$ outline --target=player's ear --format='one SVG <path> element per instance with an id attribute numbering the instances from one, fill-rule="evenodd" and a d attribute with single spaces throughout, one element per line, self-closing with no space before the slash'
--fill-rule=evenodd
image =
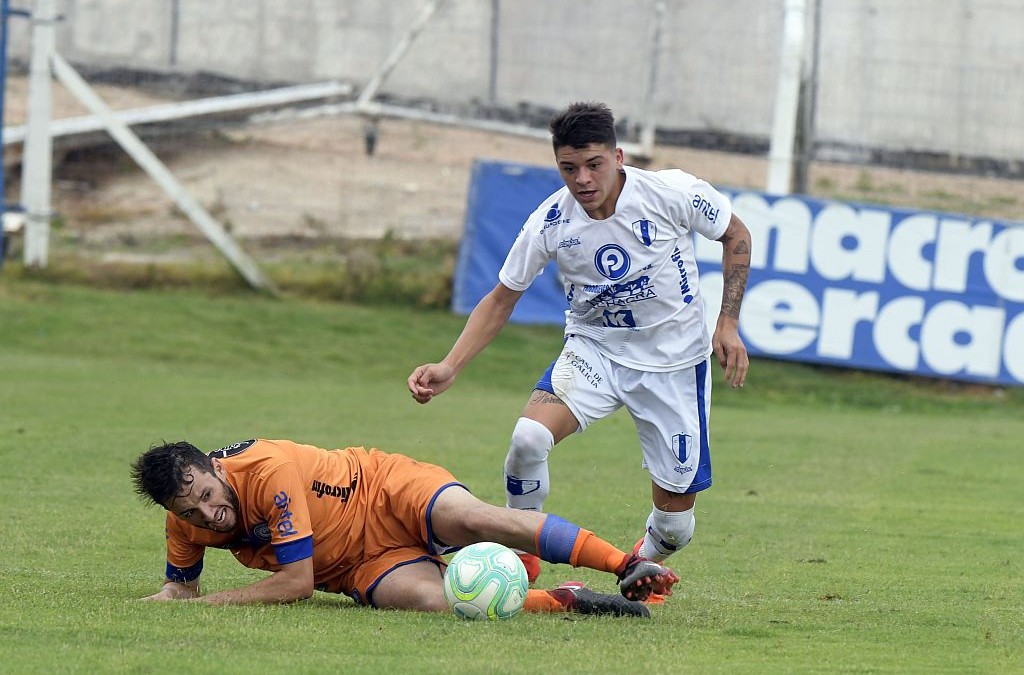
<path id="1" fill-rule="evenodd" d="M 222 464 L 219 460 L 215 458 L 211 458 L 211 462 L 215 475 L 223 479 L 225 474 L 225 470 Z"/>

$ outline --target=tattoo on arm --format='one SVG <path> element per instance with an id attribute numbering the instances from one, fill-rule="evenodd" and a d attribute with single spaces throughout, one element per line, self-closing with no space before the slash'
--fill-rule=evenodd
<path id="1" fill-rule="evenodd" d="M 532 393 L 528 404 L 535 404 L 552 403 L 565 405 L 563 401 L 553 394 L 536 388 Z"/>
<path id="2" fill-rule="evenodd" d="M 734 231 L 731 222 L 727 233 L 719 240 L 723 246 L 723 273 L 724 279 L 721 314 L 738 320 L 748 278 L 751 249 L 748 230 L 739 222 L 740 228 Z"/>
<path id="3" fill-rule="evenodd" d="M 721 308 L 721 313 L 732 318 L 739 319 L 741 305 L 746 286 L 749 269 L 747 265 L 734 264 L 729 269 L 724 280 L 723 294 Z"/>

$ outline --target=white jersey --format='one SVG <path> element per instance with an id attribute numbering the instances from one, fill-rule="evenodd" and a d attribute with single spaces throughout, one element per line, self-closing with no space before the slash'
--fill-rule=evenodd
<path id="1" fill-rule="evenodd" d="M 499 272 L 499 282 L 516 291 L 526 290 L 551 259 L 557 264 L 568 303 L 565 333 L 590 337 L 609 360 L 642 371 L 665 371 L 688 367 L 707 358 L 711 351 L 690 231 L 694 231 L 714 241 L 723 235 L 733 214 L 728 199 L 707 183 L 677 169 L 653 172 L 625 166 L 625 181 L 612 216 L 601 221 L 590 218 L 565 186 L 553 194 L 528 218 Z"/>

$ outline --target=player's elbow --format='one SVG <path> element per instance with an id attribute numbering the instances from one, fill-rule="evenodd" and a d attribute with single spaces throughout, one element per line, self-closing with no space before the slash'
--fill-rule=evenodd
<path id="1" fill-rule="evenodd" d="M 268 599 L 274 602 L 285 604 L 301 601 L 312 597 L 314 590 L 312 582 L 308 584 L 290 581 L 287 584 L 279 586 L 274 594 Z"/>
<path id="2" fill-rule="evenodd" d="M 295 589 L 290 601 L 297 601 L 309 599 L 314 594 L 314 587 L 311 581 L 308 585 L 304 585 Z"/>
<path id="3" fill-rule="evenodd" d="M 295 601 L 304 600 L 312 597 L 315 589 L 313 576 L 311 573 L 307 578 L 304 574 L 301 579 L 293 579 L 289 586 L 290 590 L 290 597 L 291 601 Z"/>
<path id="4" fill-rule="evenodd" d="M 312 597 L 314 590 L 314 577 L 312 559 L 308 559 L 290 564 L 277 573 L 280 593 L 280 601 L 285 603 L 298 601 Z"/>
<path id="5" fill-rule="evenodd" d="M 498 313 L 506 316 L 510 315 L 516 304 L 523 294 L 523 291 L 515 291 L 499 282 L 488 294 L 486 298 L 490 306 Z"/>

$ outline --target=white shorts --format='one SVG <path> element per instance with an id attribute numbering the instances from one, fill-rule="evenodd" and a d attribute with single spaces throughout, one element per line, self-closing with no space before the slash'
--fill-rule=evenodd
<path id="1" fill-rule="evenodd" d="M 709 488 L 712 482 L 708 429 L 712 385 L 708 359 L 692 367 L 666 372 L 640 371 L 615 363 L 596 350 L 590 338 L 571 336 L 566 339 L 563 351 L 542 376 L 536 387 L 558 396 L 571 410 L 579 423 L 581 433 L 593 422 L 608 416 L 623 406 L 629 411 L 637 428 L 643 455 L 642 466 L 648 470 L 654 483 L 666 490 L 677 493 L 693 493 Z"/>

